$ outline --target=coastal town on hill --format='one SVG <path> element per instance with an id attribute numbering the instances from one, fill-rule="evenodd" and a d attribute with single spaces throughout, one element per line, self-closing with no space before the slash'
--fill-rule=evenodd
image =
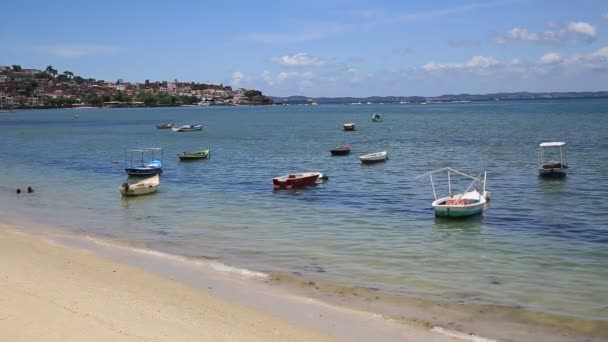
<path id="1" fill-rule="evenodd" d="M 50 64 L 44 70 L 23 68 L 19 65 L 0 65 L 0 109 L 25 109 L 101 107 L 111 108 L 122 107 L 214 106 L 314 104 L 382 104 L 387 103 L 414 104 L 467 103 L 485 101 L 533 100 L 596 98 L 608 98 L 608 91 L 582 92 L 522 92 L 482 94 L 465 94 L 433 96 L 380 96 L 358 97 L 320 97 L 314 98 L 303 96 L 276 97 L 265 95 L 260 90 L 239 88 L 217 84 L 171 81 L 152 81 L 146 80 L 142 83 L 125 81 L 120 78 L 113 82 L 82 77 L 66 70 L 61 73 Z"/>
<path id="2" fill-rule="evenodd" d="M 143 83 L 137 83 L 127 82 L 121 79 L 114 82 L 108 82 L 79 76 L 70 71 L 61 72 L 49 65 L 45 70 L 23 68 L 19 65 L 6 66 L 0 65 L 0 108 L 62 108 L 91 106 L 92 107 L 138 107 L 196 105 L 204 106 L 213 105 L 228 105 L 271 104 L 272 100 L 257 90 L 240 88 L 235 90 L 230 86 L 190 82 L 151 81 L 147 80 Z"/>

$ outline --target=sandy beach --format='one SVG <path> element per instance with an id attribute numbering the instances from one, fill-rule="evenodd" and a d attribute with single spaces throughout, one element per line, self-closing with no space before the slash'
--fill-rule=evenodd
<path id="1" fill-rule="evenodd" d="M 0 225 L 0 328 L 3 338 L 13 341 L 268 341 L 374 340 L 376 336 L 383 340 L 416 341 L 438 341 L 471 340 L 467 336 L 459 338 L 420 327 L 393 324 L 360 312 L 354 312 L 299 298 L 287 298 L 296 305 L 284 305 L 286 299 L 268 294 L 266 300 L 252 289 L 253 294 L 240 293 L 245 297 L 256 297 L 257 308 L 237 304 L 215 295 L 143 269 L 109 259 L 88 250 L 76 248 L 24 233 L 11 226 Z M 274 311 L 291 317 L 287 319 L 258 310 L 264 303 L 275 307 Z M 299 315 L 303 326 L 293 322 Z M 286 311 L 276 306 L 293 306 Z M 315 324 L 310 321 L 323 321 Z"/>
<path id="2" fill-rule="evenodd" d="M 6 229 L 0 229 L 0 330 L 5 341 L 228 341 L 328 341 L 328 336 L 295 326 L 281 319 L 231 303 L 181 284 L 135 268 L 100 258 L 85 251 L 74 250 Z"/>

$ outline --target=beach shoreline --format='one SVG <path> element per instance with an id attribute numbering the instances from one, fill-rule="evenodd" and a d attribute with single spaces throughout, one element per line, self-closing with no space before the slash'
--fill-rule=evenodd
<path id="1" fill-rule="evenodd" d="M 148 258 L 133 259 L 126 251 L 114 250 L 112 259 L 107 257 L 109 246 L 95 242 L 79 241 L 99 248 L 78 248 L 68 239 L 41 237 L 22 232 L 19 227 L 0 225 L 1 274 L 0 289 L 4 302 L 0 312 L 0 328 L 5 336 L 15 341 L 24 340 L 107 340 L 111 338 L 120 341 L 157 339 L 171 341 L 201 340 L 304 341 L 370 339 L 410 341 L 454 341 L 454 332 L 436 331 L 424 327 L 407 325 L 387 320 L 379 315 L 337 307 L 309 298 L 294 296 L 280 290 L 267 288 L 262 292 L 245 279 L 240 283 L 232 277 L 233 286 L 224 286 L 229 280 L 219 275 L 195 286 L 190 286 L 201 279 L 189 269 L 180 269 L 179 265 L 169 271 L 174 276 L 148 271 L 155 266 L 153 260 Z M 228 291 L 242 299 L 237 302 L 225 299 Z M 259 309 L 266 306 L 274 307 L 269 310 Z M 130 259 L 130 263 L 120 262 L 125 258 Z M 188 278 L 190 282 L 175 281 Z"/>

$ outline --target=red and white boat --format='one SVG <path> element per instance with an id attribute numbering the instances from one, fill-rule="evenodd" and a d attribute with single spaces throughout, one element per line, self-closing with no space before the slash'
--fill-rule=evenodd
<path id="1" fill-rule="evenodd" d="M 273 179 L 273 184 L 275 189 L 291 189 L 299 187 L 303 187 L 315 184 L 319 178 L 324 179 L 322 173 L 318 172 L 309 172 L 305 173 L 291 174 L 274 178 Z"/>

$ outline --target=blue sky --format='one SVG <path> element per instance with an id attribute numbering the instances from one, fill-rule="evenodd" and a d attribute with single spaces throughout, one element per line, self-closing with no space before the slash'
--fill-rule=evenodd
<path id="1" fill-rule="evenodd" d="M 140 83 L 146 79 L 209 82 L 262 90 L 266 94 L 281 96 L 302 94 L 309 96 L 438 95 L 450 93 L 481 93 L 521 91 L 585 91 L 608 90 L 608 0 L 551 1 L 498 0 L 492 1 L 381 1 L 311 0 L 303 2 L 287 1 L 192 1 L 36 1 L 3 3 L 0 25 L 0 64 L 39 68 L 52 65 L 61 71 L 70 70 L 79 75 L 114 81 L 119 78 Z"/>

